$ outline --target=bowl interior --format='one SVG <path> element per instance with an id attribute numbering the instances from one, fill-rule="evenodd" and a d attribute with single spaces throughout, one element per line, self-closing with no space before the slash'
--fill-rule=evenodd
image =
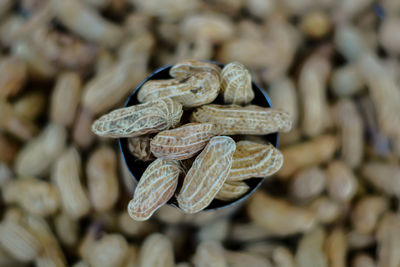
<path id="1" fill-rule="evenodd" d="M 136 159 L 129 151 L 127 138 L 119 138 L 119 147 L 126 165 L 131 174 L 133 179 L 138 182 L 144 171 L 151 162 L 144 162 Z M 236 204 L 250 196 L 263 182 L 264 178 L 252 178 L 244 181 L 250 186 L 250 190 L 240 198 L 236 200 L 228 202 L 214 199 L 205 210 L 214 210 L 227 207 Z M 137 100 L 137 94 L 142 85 L 149 80 L 158 79 L 168 79 L 173 78 L 169 75 L 169 71 L 172 65 L 168 65 L 157 70 L 150 75 L 138 85 L 128 98 L 124 106 L 127 107 L 140 103 Z M 270 99 L 264 90 L 252 81 L 252 86 L 255 96 L 251 104 L 253 104 L 265 107 L 271 107 Z M 274 133 L 268 135 L 260 136 L 268 141 L 272 144 L 277 147 L 278 143 L 278 133 Z M 177 203 L 174 196 L 168 203 L 169 204 L 177 207 Z M 218 98 L 212 103 L 223 104 L 220 98 Z M 222 68 L 225 65 L 215 62 L 213 62 Z"/>

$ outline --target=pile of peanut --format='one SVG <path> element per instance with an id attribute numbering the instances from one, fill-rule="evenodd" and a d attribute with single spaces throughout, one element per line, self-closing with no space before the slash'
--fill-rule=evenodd
<path id="1" fill-rule="evenodd" d="M 398 267 L 400 262 L 400 219 L 399 208 L 400 186 L 400 0 L 82 0 L 0 0 L 0 266 L 85 266 L 148 267 L 156 266 L 179 267 L 225 266 L 306 267 Z M 128 96 L 149 73 L 163 66 L 185 60 L 214 60 L 222 63 L 239 62 L 248 68 L 253 80 L 267 91 L 274 108 L 286 111 L 292 120 L 292 130 L 279 136 L 279 148 L 285 161 L 279 171 L 265 180 L 262 186 L 245 202 L 219 210 L 189 214 L 169 205 L 161 206 L 148 221 L 132 220 L 127 209 L 136 186 L 121 158 L 115 140 L 94 135 L 90 127 L 101 115 L 122 107 Z M 146 135 L 131 138 L 131 147 L 142 153 L 143 160 L 155 160 L 142 145 L 149 141 Z M 161 99 L 153 93 L 142 94 L 144 104 Z M 211 104 L 182 109 L 196 109 L 217 115 L 228 113 L 203 109 Z M 172 172 L 182 170 L 172 163 L 167 166 Z M 194 80 L 201 81 L 201 74 L 196 74 Z"/>
<path id="2" fill-rule="evenodd" d="M 141 221 L 149 219 L 154 212 L 172 198 L 176 191 L 178 206 L 186 213 L 196 213 L 208 207 L 214 198 L 223 201 L 231 201 L 237 199 L 251 189 L 243 180 L 253 178 L 264 178 L 275 174 L 283 164 L 282 153 L 262 138 L 260 143 L 244 139 L 236 143 L 229 135 L 249 135 L 246 139 L 250 139 L 256 135 L 267 135 L 278 131 L 287 132 L 291 129 L 291 119 L 288 113 L 278 110 L 250 104 L 254 97 L 250 73 L 241 63 L 233 62 L 228 64 L 221 70 L 216 64 L 190 60 L 186 60 L 175 64 L 169 72 L 173 79 L 151 80 L 144 83 L 137 93 L 138 101 L 144 103 L 115 110 L 101 117 L 92 124 L 92 131 L 101 137 L 129 138 L 130 152 L 139 160 L 148 160 L 157 157 L 145 170 L 136 187 L 133 198 L 128 205 L 128 212 L 133 219 Z M 219 94 L 226 105 L 211 104 Z M 180 118 L 189 116 L 192 122 L 185 124 Z M 184 176 L 183 183 L 179 183 L 180 176 Z M 147 135 L 151 133 L 158 133 L 154 136 Z M 190 108 L 196 108 L 193 112 Z"/>

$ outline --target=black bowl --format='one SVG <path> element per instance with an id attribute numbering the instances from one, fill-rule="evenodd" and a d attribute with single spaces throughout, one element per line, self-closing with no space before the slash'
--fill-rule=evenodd
<path id="1" fill-rule="evenodd" d="M 125 163 L 134 180 L 138 182 L 140 178 L 150 162 L 144 162 L 136 159 L 129 151 L 127 138 L 119 138 L 119 146 Z M 250 189 L 248 192 L 238 199 L 229 202 L 217 200 L 213 200 L 208 207 L 203 210 L 215 210 L 235 205 L 249 197 L 263 182 L 264 178 L 252 178 L 244 181 L 249 185 Z M 128 98 L 124 106 L 127 107 L 140 103 L 137 100 L 137 94 L 142 85 L 149 80 L 158 79 L 168 79 L 172 78 L 169 74 L 169 70 L 174 65 L 168 65 L 157 70 L 142 81 L 131 94 Z M 272 107 L 269 97 L 263 89 L 252 81 L 252 86 L 255 96 L 251 104 L 253 104 L 265 107 Z M 260 136 L 264 138 L 276 147 L 278 146 L 278 133 L 274 133 L 268 135 Z M 174 197 L 167 203 L 176 207 L 178 206 L 175 197 Z M 222 104 L 221 100 L 218 98 L 212 103 Z M 217 62 L 211 62 L 218 65 L 222 68 L 224 65 Z"/>

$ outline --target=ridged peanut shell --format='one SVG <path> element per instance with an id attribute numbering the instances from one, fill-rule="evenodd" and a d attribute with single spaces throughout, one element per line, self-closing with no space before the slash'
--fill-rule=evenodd
<path id="1" fill-rule="evenodd" d="M 128 139 L 128 147 L 131 154 L 138 159 L 144 161 L 150 161 L 155 159 L 154 155 L 152 154 L 151 153 L 150 146 L 151 138 L 148 136 L 139 136 L 137 137 L 132 137 Z"/>
<path id="2" fill-rule="evenodd" d="M 236 145 L 236 150 L 233 156 L 233 161 L 232 165 L 227 181 L 239 181 L 250 178 L 255 177 L 266 177 L 272 175 L 278 171 L 283 164 L 283 157 L 282 153 L 271 144 L 262 144 L 250 141 L 239 141 Z"/>
<path id="3" fill-rule="evenodd" d="M 140 221 L 147 220 L 154 212 L 168 201 L 173 195 L 176 189 L 178 183 L 178 179 L 181 171 L 180 163 L 176 160 L 162 159 L 157 159 L 149 165 L 141 177 L 133 195 L 133 199 L 129 202 L 128 209 L 129 215 L 134 219 Z"/>
<path id="4" fill-rule="evenodd" d="M 216 199 L 224 201 L 230 201 L 236 199 L 237 199 L 247 192 L 249 190 L 249 186 L 244 182 L 238 181 L 231 181 L 233 182 L 226 181 L 223 185 L 220 191 L 219 191 L 215 197 Z"/>
<path id="5" fill-rule="evenodd" d="M 248 104 L 253 100 L 254 96 L 254 92 L 252 88 L 251 77 L 250 73 L 241 63 L 237 62 L 233 62 L 228 64 L 222 69 L 221 78 L 221 93 L 223 97 L 224 103 L 233 104 Z"/>
<path id="6" fill-rule="evenodd" d="M 187 213 L 195 213 L 200 211 L 208 206 L 222 187 L 228 176 L 232 163 L 233 154 L 236 148 L 236 144 L 232 138 L 225 136 L 217 136 L 212 138 L 202 152 L 197 157 L 186 175 L 182 188 L 177 198 L 180 208 Z"/>
<path id="7" fill-rule="evenodd" d="M 199 72 L 184 78 L 171 79 L 167 80 L 152 80 L 145 83 L 138 92 L 138 98 L 139 102 L 148 102 L 160 98 L 169 97 L 180 103 L 185 107 L 195 107 L 210 103 L 217 97 L 220 87 L 220 80 L 218 75 L 210 72 Z"/>
<path id="8" fill-rule="evenodd" d="M 181 160 L 188 159 L 197 154 L 200 150 L 204 148 L 209 140 L 218 133 L 216 125 L 209 123 L 189 123 L 178 128 L 164 131 L 159 133 L 152 139 L 150 144 L 152 153 L 158 158 L 163 158 Z"/>
<path id="9" fill-rule="evenodd" d="M 164 98 L 141 104 L 115 110 L 101 117 L 92 124 L 92 131 L 96 134 L 100 136 L 117 138 L 124 137 L 133 137 L 165 130 L 178 124 L 183 113 L 181 104 L 169 98 Z"/>
<path id="10" fill-rule="evenodd" d="M 218 77 L 220 76 L 221 72 L 221 71 L 220 67 L 215 64 L 200 61 L 192 60 L 184 60 L 177 63 L 170 69 L 169 73 L 172 77 L 177 78 L 184 78 L 189 76 L 194 73 L 201 72 L 208 72 L 213 73 L 218 75 Z"/>
<path id="11" fill-rule="evenodd" d="M 209 105 L 205 105 L 195 110 L 192 115 L 191 120 L 194 122 L 206 122 L 218 124 L 221 129 L 221 134 L 228 135 L 244 134 L 257 135 L 264 135 L 276 132 L 287 132 L 291 129 L 292 123 L 289 113 L 271 108 L 265 108 L 253 105 L 243 107 L 236 105 L 223 105 L 211 104 Z"/>

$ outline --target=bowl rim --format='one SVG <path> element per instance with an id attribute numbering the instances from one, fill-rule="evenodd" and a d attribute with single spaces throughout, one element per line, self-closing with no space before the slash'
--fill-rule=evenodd
<path id="1" fill-rule="evenodd" d="M 252 195 L 261 185 L 264 181 L 265 177 L 263 178 L 248 178 L 251 179 L 256 179 L 258 180 L 257 184 L 253 187 L 245 194 L 239 198 L 232 201 L 227 201 L 225 205 L 210 208 L 206 207 L 203 211 L 213 211 L 225 208 L 229 208 L 242 202 Z M 157 69 L 140 82 L 136 87 L 130 94 L 125 102 L 123 107 L 128 107 L 131 101 L 137 94 L 140 89 L 143 85 L 145 83 L 161 72 L 166 71 L 176 64 L 170 64 L 165 66 L 164 66 Z M 140 178 L 138 179 L 134 174 L 127 161 L 125 154 L 127 150 L 123 148 L 123 141 L 127 138 L 118 138 L 118 146 L 123 160 L 125 165 L 129 172 L 129 173 L 136 184 L 139 182 Z M 257 82 L 252 81 L 252 86 L 253 90 L 256 89 L 262 94 L 264 98 L 267 102 L 270 108 L 273 108 L 270 98 L 264 89 L 256 83 Z M 275 135 L 275 142 L 271 144 L 278 148 L 279 142 L 279 133 L 273 133 L 270 135 Z M 204 62 L 212 63 L 217 65 L 222 68 L 226 65 L 216 61 L 204 60 Z M 177 204 L 169 201 L 168 200 L 167 204 L 176 208 L 180 209 Z M 266 136 L 265 134 L 260 136 Z M 210 205 L 213 203 L 211 201 Z"/>

